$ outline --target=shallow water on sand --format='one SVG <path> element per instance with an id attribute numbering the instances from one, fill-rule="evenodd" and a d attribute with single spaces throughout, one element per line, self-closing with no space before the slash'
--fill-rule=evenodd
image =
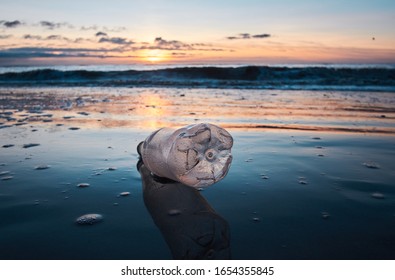
<path id="1" fill-rule="evenodd" d="M 240 259 L 395 259 L 395 244 L 395 97 L 393 93 L 355 92 L 196 89 L 113 88 L 0 88 L 0 259 L 168 259 L 187 251 L 199 256 Z M 138 165 L 137 145 L 154 130 L 163 126 L 179 126 L 197 122 L 210 122 L 226 128 L 234 136 L 233 161 L 229 173 L 222 181 L 200 192 L 192 192 L 178 185 L 154 180 Z M 180 197 L 175 193 L 149 195 L 143 188 L 142 183 L 154 190 L 162 185 L 187 192 Z M 178 229 L 183 242 L 175 242 L 170 229 Z M 194 207 L 203 210 L 204 216 L 193 216 Z M 217 244 L 216 251 L 203 251 L 211 243 Z M 90 213 L 79 225 L 77 218 Z"/>
<path id="2" fill-rule="evenodd" d="M 311 131 L 331 131 L 395 134 L 395 93 L 389 92 L 308 91 L 219 89 L 139 88 L 51 87 L 37 88 L 0 88 L 0 119 L 0 127 L 10 125 L 22 125 L 34 123 L 50 122 L 76 129 L 82 126 L 92 128 L 127 127 L 156 129 L 162 127 L 177 127 L 199 122 L 208 122 L 221 125 L 226 128 L 242 128 L 289 129 Z M 21 110 L 13 113 L 12 110 Z"/>
<path id="3" fill-rule="evenodd" d="M 230 171 L 224 180 L 200 192 L 209 205 L 227 222 L 230 235 L 229 247 L 232 259 L 393 259 L 395 250 L 395 170 L 393 160 L 395 156 L 395 137 L 370 134 L 341 134 L 322 132 L 273 131 L 269 130 L 250 131 L 228 129 L 234 137 L 233 161 Z M 84 128 L 73 130 L 54 124 L 41 124 L 32 126 L 15 126 L 3 129 L 0 138 L 1 157 L 0 162 L 0 259 L 165 259 L 172 258 L 168 245 L 145 205 L 143 198 L 142 179 L 136 167 L 138 160 L 136 145 L 150 134 L 150 129 L 104 128 Z M 84 225 L 77 224 L 76 219 L 86 214 L 102 214 L 100 222 Z M 174 208 L 167 216 L 176 217 L 181 213 Z M 41 145 L 23 148 L 28 143 L 35 143 Z M 3 148 L 7 143 L 15 146 Z M 86 187 L 78 187 L 82 183 L 86 183 Z"/>

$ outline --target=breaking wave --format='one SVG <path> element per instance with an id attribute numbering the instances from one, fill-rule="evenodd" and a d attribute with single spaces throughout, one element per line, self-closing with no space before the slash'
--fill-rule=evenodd
<path id="1" fill-rule="evenodd" d="M 71 70 L 65 71 L 53 69 L 41 69 L 19 72 L 8 72 L 0 74 L 0 86 L 106 86 L 115 87 L 119 86 L 140 87 L 190 87 L 213 88 L 271 89 L 324 90 L 360 90 L 395 91 L 395 68 L 382 67 L 348 68 L 324 67 L 320 66 L 302 67 L 258 66 L 221 67 L 182 67 L 148 70 L 97 71 L 87 70 Z"/>

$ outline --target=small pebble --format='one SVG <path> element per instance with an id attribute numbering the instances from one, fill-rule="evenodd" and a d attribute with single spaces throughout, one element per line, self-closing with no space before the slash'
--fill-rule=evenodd
<path id="1" fill-rule="evenodd" d="M 322 212 L 321 215 L 323 219 L 328 219 L 330 216 L 331 215 L 327 212 Z"/>
<path id="2" fill-rule="evenodd" d="M 20 122 L 13 124 L 16 126 L 20 126 L 28 124 L 27 122 Z"/>
<path id="3" fill-rule="evenodd" d="M 6 144 L 1 147 L 5 148 L 9 148 L 14 146 L 14 144 Z"/>
<path id="4" fill-rule="evenodd" d="M 368 162 L 364 162 L 363 165 L 368 168 L 375 169 L 379 169 L 380 167 L 380 165 L 379 164 L 375 162 L 370 161 Z"/>
<path id="5" fill-rule="evenodd" d="M 70 127 L 69 130 L 79 130 L 81 128 L 77 127 Z"/>
<path id="6" fill-rule="evenodd" d="M 81 216 L 76 219 L 76 223 L 82 225 L 92 225 L 102 221 L 103 220 L 103 216 L 99 214 L 88 214 Z"/>
<path id="7" fill-rule="evenodd" d="M 51 167 L 48 165 L 41 165 L 37 166 L 33 169 L 38 170 L 43 170 L 48 169 Z"/>
<path id="8" fill-rule="evenodd" d="M 375 192 L 371 194 L 371 197 L 378 199 L 384 199 L 385 197 L 382 193 L 376 192 Z"/>
<path id="9" fill-rule="evenodd" d="M 29 148 L 38 146 L 41 144 L 34 143 L 28 143 L 30 144 L 25 144 L 24 143 L 23 148 Z"/>
<path id="10" fill-rule="evenodd" d="M 168 211 L 168 215 L 170 216 L 174 216 L 179 215 L 181 214 L 181 210 L 177 209 L 172 209 Z"/>

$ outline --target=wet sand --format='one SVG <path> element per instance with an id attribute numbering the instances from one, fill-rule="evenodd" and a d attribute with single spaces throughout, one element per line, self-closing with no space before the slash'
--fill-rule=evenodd
<path id="1" fill-rule="evenodd" d="M 0 121 L 5 125 L 21 125 L 28 123 L 53 122 L 60 125 L 81 126 L 92 128 L 124 127 L 131 128 L 145 128 L 176 127 L 198 122 L 212 122 L 227 128 L 238 129 L 286 129 L 314 131 L 354 132 L 395 134 L 395 93 L 378 92 L 304 91 L 260 90 L 149 88 L 106 88 L 68 87 L 66 88 L 0 88 Z"/>
<path id="2" fill-rule="evenodd" d="M 211 122 L 225 127 L 234 136 L 233 161 L 231 169 L 224 180 L 200 193 L 207 202 L 229 225 L 231 258 L 236 259 L 394 259 L 395 245 L 395 123 L 395 98 L 393 93 L 250 90 L 101 88 L 1 88 L 0 93 L 0 249 L 0 259 L 171 259 L 170 250 L 143 201 L 142 179 L 136 167 L 138 160 L 136 146 L 155 129 L 162 126 L 177 126 L 197 122 Z M 100 214 L 100 222 L 84 225 L 76 223 L 77 219 L 86 214 Z"/>

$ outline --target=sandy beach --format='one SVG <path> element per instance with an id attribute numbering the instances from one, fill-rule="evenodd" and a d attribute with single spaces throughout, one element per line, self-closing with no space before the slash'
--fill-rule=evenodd
<path id="1" fill-rule="evenodd" d="M 391 92 L 259 90 L 223 89 L 60 87 L 2 87 L 0 94 L 0 259 L 172 259 L 169 247 L 144 203 L 142 187 L 142 174 L 136 167 L 138 161 L 137 144 L 159 127 L 178 127 L 193 123 L 210 122 L 225 128 L 234 136 L 233 161 L 226 179 L 196 194 L 224 221 L 225 229 L 231 238 L 226 243 L 232 259 L 393 259 L 395 250 L 395 164 L 395 95 Z M 91 225 L 78 225 L 75 220 L 83 214 L 100 214 L 101 220 Z"/>

